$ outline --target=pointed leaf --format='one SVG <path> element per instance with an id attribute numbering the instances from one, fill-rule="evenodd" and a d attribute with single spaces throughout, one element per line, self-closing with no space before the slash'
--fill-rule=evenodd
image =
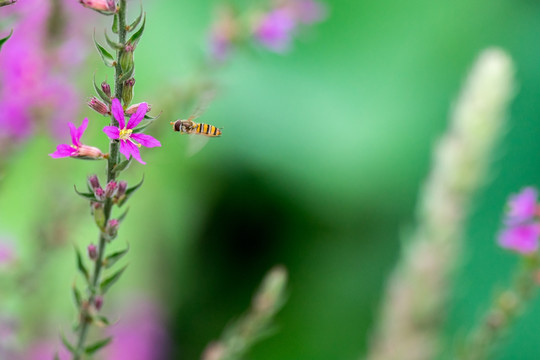
<path id="1" fill-rule="evenodd" d="M 97 342 L 93 344 L 86 347 L 84 351 L 86 355 L 91 355 L 106 346 L 112 341 L 112 337 L 110 337 L 105 339 L 104 339 Z"/>
<path id="2" fill-rule="evenodd" d="M 117 174 L 127 169 L 130 165 L 132 161 L 133 157 L 129 157 L 131 158 L 129 159 L 124 160 L 115 166 L 114 165 L 113 171 Z"/>
<path id="3" fill-rule="evenodd" d="M 61 340 L 63 344 L 70 353 L 75 354 L 76 352 L 76 350 L 74 346 L 68 341 L 63 333 L 61 335 Z"/>
<path id="4" fill-rule="evenodd" d="M 143 11 L 142 2 L 140 5 L 140 13 L 138 17 L 130 24 L 127 30 L 129 31 L 133 31 L 139 24 L 143 17 L 144 12 Z"/>
<path id="5" fill-rule="evenodd" d="M 118 203 L 119 208 L 120 207 L 137 191 L 142 185 L 144 181 L 144 175 L 142 179 L 137 185 L 127 189 L 125 195 L 122 200 L 122 201 Z"/>
<path id="6" fill-rule="evenodd" d="M 107 44 L 112 48 L 116 50 L 120 50 L 124 48 L 124 45 L 120 43 L 114 41 L 110 39 L 108 35 L 106 29 L 104 32 Z"/>
<path id="7" fill-rule="evenodd" d="M 94 322 L 96 326 L 101 327 L 105 327 L 110 325 L 110 323 L 108 319 L 104 316 L 97 316 L 94 318 Z"/>
<path id="8" fill-rule="evenodd" d="M 90 277 L 89 272 L 85 265 L 81 254 L 78 248 L 75 247 L 76 254 L 77 260 L 77 267 L 78 269 L 83 275 L 87 281 L 88 283 L 90 279 Z"/>
<path id="9" fill-rule="evenodd" d="M 13 30 L 11 30 L 9 35 L 3 38 L 0 38 L 0 51 L 1 49 L 4 44 L 12 35 L 13 34 Z"/>
<path id="10" fill-rule="evenodd" d="M 149 120 L 151 121 L 148 121 L 134 129 L 133 128 L 133 133 L 140 133 L 142 132 L 153 123 L 154 120 Z"/>
<path id="11" fill-rule="evenodd" d="M 111 104 L 111 100 L 109 96 L 108 97 L 102 89 L 101 86 L 96 84 L 95 78 L 95 74 L 94 73 L 93 82 L 94 89 L 99 97 L 105 102 L 110 105 Z"/>
<path id="12" fill-rule="evenodd" d="M 161 116 L 162 112 L 161 110 L 160 113 L 156 116 L 154 117 L 147 114 L 145 114 L 144 118 L 148 120 L 155 120 L 159 118 Z"/>
<path id="13" fill-rule="evenodd" d="M 129 210 L 129 206 L 124 212 L 124 213 L 117 218 L 119 219 L 117 219 L 119 223 L 122 223 L 125 218 L 126 217 Z"/>
<path id="14" fill-rule="evenodd" d="M 118 19 L 119 15 L 117 14 L 115 14 L 113 21 L 112 27 L 111 29 L 113 33 L 118 34 Z"/>
<path id="15" fill-rule="evenodd" d="M 143 22 L 141 26 L 138 31 L 134 33 L 131 37 L 128 42 L 129 44 L 133 44 L 135 46 L 137 45 L 144 31 L 146 19 L 146 13 L 144 13 L 143 18 Z"/>
<path id="16" fill-rule="evenodd" d="M 104 202 L 97 199 L 96 200 L 94 193 L 83 193 L 78 191 L 76 187 L 76 185 L 74 185 L 75 192 L 80 196 L 88 200 L 95 202 Z"/>
<path id="17" fill-rule="evenodd" d="M 96 48 L 102 59 L 105 65 L 109 67 L 113 67 L 116 65 L 116 61 L 112 55 L 103 47 L 99 44 L 95 38 L 95 32 L 94 34 L 94 41 Z"/>
<path id="18" fill-rule="evenodd" d="M 74 283 L 72 290 L 73 290 L 73 294 L 75 302 L 76 305 L 79 310 L 82 303 L 82 296 L 80 292 Z"/>
<path id="19" fill-rule="evenodd" d="M 130 248 L 129 247 L 129 243 L 127 248 L 123 250 L 115 252 L 105 258 L 104 263 L 105 268 L 110 268 L 125 255 L 127 254 Z"/>
<path id="20" fill-rule="evenodd" d="M 109 277 L 104 280 L 100 285 L 101 294 L 105 294 L 110 287 L 116 283 L 123 273 L 127 267 L 129 265 L 127 265 L 122 268 Z"/>

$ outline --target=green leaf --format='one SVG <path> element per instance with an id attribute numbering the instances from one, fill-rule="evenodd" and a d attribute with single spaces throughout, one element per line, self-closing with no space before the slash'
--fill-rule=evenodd
<path id="1" fill-rule="evenodd" d="M 55 352 L 54 359 L 55 360 L 60 360 L 58 352 Z"/>
<path id="2" fill-rule="evenodd" d="M 107 278 L 102 282 L 101 281 L 100 288 L 101 294 L 105 294 L 110 287 L 119 280 L 119 279 L 127 267 L 129 265 L 127 265 L 122 268 L 109 277 Z"/>
<path id="3" fill-rule="evenodd" d="M 80 292 L 74 283 L 72 290 L 73 290 L 74 299 L 77 307 L 79 309 L 80 309 L 82 302 L 82 296 Z"/>
<path id="4" fill-rule="evenodd" d="M 0 38 L 0 51 L 1 49 L 4 44 L 12 35 L 13 34 L 13 30 L 11 30 L 9 35 L 3 38 Z"/>
<path id="5" fill-rule="evenodd" d="M 114 166 L 113 171 L 117 174 L 118 174 L 122 171 L 126 170 L 130 165 L 132 161 L 133 157 L 128 158 L 130 159 L 125 160 Z"/>
<path id="6" fill-rule="evenodd" d="M 76 185 L 74 185 L 75 192 L 80 196 L 88 200 L 95 202 L 99 202 L 103 203 L 104 202 L 97 199 L 96 200 L 94 193 L 89 193 L 91 192 L 86 193 L 80 192 L 77 190 Z"/>
<path id="7" fill-rule="evenodd" d="M 133 76 L 135 68 L 133 64 L 127 71 L 126 71 L 122 74 L 119 81 L 122 82 L 124 82 Z"/>
<path id="8" fill-rule="evenodd" d="M 74 346 L 68 341 L 63 333 L 61 335 L 61 340 L 63 344 L 70 353 L 75 354 L 76 352 L 76 350 Z"/>
<path id="9" fill-rule="evenodd" d="M 161 112 L 155 117 L 153 117 L 145 115 L 145 119 L 148 119 L 148 121 L 134 129 L 133 128 L 133 133 L 138 133 L 143 132 L 146 128 L 152 124 L 152 122 L 159 118 L 161 116 L 162 112 Z"/>
<path id="10" fill-rule="evenodd" d="M 95 32 L 93 37 L 96 48 L 98 51 L 105 65 L 109 67 L 113 67 L 116 65 L 116 61 L 112 55 L 103 47 L 99 44 L 95 38 Z"/>
<path id="11" fill-rule="evenodd" d="M 120 207 L 137 191 L 142 185 L 144 181 L 144 175 L 142 179 L 137 185 L 127 189 L 125 195 L 122 200 L 122 201 L 118 203 L 119 208 Z"/>
<path id="12" fill-rule="evenodd" d="M 143 17 L 144 12 L 143 11 L 142 2 L 140 5 L 140 13 L 138 17 L 129 25 L 127 30 L 129 31 L 133 31 L 139 24 Z"/>
<path id="13" fill-rule="evenodd" d="M 112 102 L 110 97 L 105 94 L 100 85 L 96 84 L 95 79 L 95 75 L 94 73 L 93 82 L 94 89 L 99 97 L 105 102 L 110 105 L 111 103 Z"/>
<path id="14" fill-rule="evenodd" d="M 141 26 L 138 31 L 134 33 L 128 41 L 128 43 L 133 45 L 136 46 L 141 38 L 144 31 L 146 19 L 146 13 L 144 13 L 143 22 Z"/>
<path id="15" fill-rule="evenodd" d="M 111 29 L 113 33 L 118 34 L 118 14 L 115 14 L 113 21 L 112 27 Z"/>
<path id="16" fill-rule="evenodd" d="M 105 327 L 110 325 L 110 321 L 104 316 L 98 316 L 94 317 L 94 323 L 99 327 Z"/>
<path id="17" fill-rule="evenodd" d="M 77 260 L 77 267 L 78 269 L 83 275 L 87 281 L 88 282 L 90 281 L 90 277 L 89 272 L 85 265 L 81 254 L 78 248 L 76 246 L 75 248 Z"/>
<path id="18" fill-rule="evenodd" d="M 107 44 L 112 48 L 116 50 L 120 50 L 124 48 L 124 45 L 120 43 L 114 41 L 109 38 L 106 29 L 104 32 Z"/>
<path id="19" fill-rule="evenodd" d="M 93 344 L 86 347 L 84 351 L 86 355 L 92 355 L 99 350 L 106 346 L 112 341 L 112 337 L 111 337 L 104 339 L 97 342 Z"/>
<path id="20" fill-rule="evenodd" d="M 129 243 L 127 248 L 123 250 L 115 252 L 105 258 L 104 263 L 105 268 L 110 268 L 125 255 L 127 254 L 130 248 L 129 247 Z"/>
<path id="21" fill-rule="evenodd" d="M 129 206 L 118 218 L 119 219 L 117 219 L 119 223 L 122 223 L 125 218 L 126 217 L 129 210 Z"/>

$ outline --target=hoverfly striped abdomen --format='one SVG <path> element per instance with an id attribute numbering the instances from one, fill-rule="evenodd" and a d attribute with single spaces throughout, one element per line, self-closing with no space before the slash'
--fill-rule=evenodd
<path id="1" fill-rule="evenodd" d="M 212 125 L 200 123 L 195 125 L 193 129 L 195 133 L 211 137 L 221 136 L 221 130 L 218 128 Z"/>

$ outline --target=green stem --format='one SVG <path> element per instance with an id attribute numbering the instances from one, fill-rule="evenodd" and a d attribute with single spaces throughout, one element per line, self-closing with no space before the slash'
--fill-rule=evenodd
<path id="1" fill-rule="evenodd" d="M 96 260 L 90 286 L 90 295 L 88 301 L 88 306 L 92 306 L 98 289 L 107 242 L 102 229 L 100 233 L 98 252 L 98 257 Z M 86 340 L 91 320 L 88 312 L 88 308 L 81 307 L 80 318 L 81 323 L 78 333 L 78 338 L 76 350 L 73 356 L 73 360 L 80 360 L 85 348 Z M 119 162 L 119 144 L 118 140 L 111 140 L 109 146 L 109 154 L 107 168 L 107 182 L 115 181 L 117 173 L 113 170 Z M 126 0 L 120 0 L 118 13 L 114 16 L 118 16 L 118 42 L 124 44 L 126 40 L 126 13 L 127 7 Z M 121 100 L 123 85 L 120 79 L 122 71 L 118 61 L 115 70 L 115 97 Z M 111 199 L 107 199 L 104 205 L 105 221 L 105 227 L 110 218 L 113 204 Z M 119 126 L 118 121 L 111 115 L 111 126 Z M 117 51 L 117 59 L 119 59 L 124 49 Z"/>
<path id="2" fill-rule="evenodd" d="M 460 353 L 455 358 L 462 360 L 483 360 L 488 358 L 518 317 L 522 314 L 524 309 L 534 296 L 537 285 L 536 275 L 540 260 L 537 256 L 529 257 L 523 259 L 523 263 L 510 287 L 495 298 L 489 309 L 482 320 L 471 334 L 467 343 Z"/>

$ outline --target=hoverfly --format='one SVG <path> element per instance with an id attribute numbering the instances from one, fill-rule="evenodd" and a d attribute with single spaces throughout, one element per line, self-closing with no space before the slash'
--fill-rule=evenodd
<path id="1" fill-rule="evenodd" d="M 216 126 L 203 123 L 197 123 L 193 121 L 203 114 L 212 98 L 212 94 L 206 94 L 205 99 L 187 119 L 179 119 L 173 122 L 170 122 L 175 132 L 180 132 L 180 134 L 185 134 L 192 135 L 190 140 L 188 143 L 188 153 L 192 155 L 200 150 L 206 144 L 210 137 L 218 137 L 222 135 L 221 129 L 216 127 Z M 199 136 L 196 135 L 203 135 Z"/>

